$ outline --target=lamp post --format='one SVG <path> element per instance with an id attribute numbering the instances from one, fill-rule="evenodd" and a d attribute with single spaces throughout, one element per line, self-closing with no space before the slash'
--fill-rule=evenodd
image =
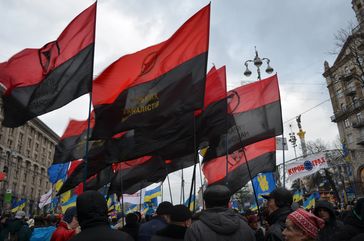
<path id="1" fill-rule="evenodd" d="M 264 61 L 266 61 L 267 65 L 266 72 L 267 74 L 271 74 L 274 70 L 273 69 L 270 65 L 270 59 L 266 58 L 260 58 L 258 54 L 258 52 L 255 46 L 255 56 L 253 60 L 249 60 L 245 61 L 244 66 L 245 64 L 246 70 L 244 71 L 244 75 L 248 77 L 252 74 L 248 67 L 248 63 L 252 63 L 256 66 L 257 70 L 257 75 L 258 73 L 257 79 L 260 80 L 261 80 L 261 73 L 260 69 L 263 64 Z"/>

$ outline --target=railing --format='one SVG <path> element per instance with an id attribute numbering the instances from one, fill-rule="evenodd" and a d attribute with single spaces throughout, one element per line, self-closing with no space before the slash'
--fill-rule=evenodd
<path id="1" fill-rule="evenodd" d="M 360 145 L 364 145 L 364 136 L 360 136 L 362 137 L 357 138 L 357 144 Z"/>
<path id="2" fill-rule="evenodd" d="M 338 111 L 334 113 L 334 115 L 330 117 L 332 122 L 336 122 L 346 118 L 351 114 L 358 110 L 362 109 L 364 106 L 364 100 L 360 100 L 352 104 L 347 106 L 343 109 L 339 110 Z"/>
<path id="3" fill-rule="evenodd" d="M 346 96 L 350 96 L 355 95 L 356 91 L 356 88 L 354 87 L 349 87 L 345 89 L 344 92 Z"/>
<path id="4" fill-rule="evenodd" d="M 353 121 L 352 124 L 353 128 L 359 128 L 364 127 L 364 120 L 363 119 L 359 119 L 361 120 Z"/>

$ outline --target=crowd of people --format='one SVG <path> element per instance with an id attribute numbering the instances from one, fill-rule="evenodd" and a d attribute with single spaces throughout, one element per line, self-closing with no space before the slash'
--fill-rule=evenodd
<path id="1" fill-rule="evenodd" d="M 40 216 L 27 220 L 24 211 L 18 211 L 13 217 L 9 211 L 2 214 L 0 225 L 0 241 L 94 241 L 98 240 L 115 241 L 175 241 L 179 240 L 194 241 L 216 241 L 220 240 L 241 241 L 364 241 L 364 198 L 358 199 L 353 209 L 345 213 L 338 213 L 331 202 L 323 200 L 316 202 L 315 208 L 310 211 L 306 211 L 293 202 L 292 192 L 283 188 L 277 188 L 271 194 L 263 196 L 267 201 L 265 210 L 258 215 L 254 213 L 246 213 L 242 214 L 228 207 L 231 195 L 230 190 L 224 185 L 214 185 L 205 190 L 203 196 L 206 208 L 200 212 L 193 214 L 185 205 L 173 205 L 169 202 L 160 203 L 153 217 L 149 220 L 145 220 L 139 212 L 118 216 L 119 222 L 115 220 L 110 221 L 106 200 L 98 191 L 86 191 L 77 198 L 76 207 L 69 207 L 62 217 L 56 215 Z"/>

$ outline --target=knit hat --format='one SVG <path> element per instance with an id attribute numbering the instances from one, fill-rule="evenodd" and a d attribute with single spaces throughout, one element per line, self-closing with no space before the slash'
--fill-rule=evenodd
<path id="1" fill-rule="evenodd" d="M 170 211 L 173 206 L 170 202 L 166 201 L 162 202 L 161 202 L 158 207 L 156 211 L 157 215 L 170 215 Z"/>
<path id="2" fill-rule="evenodd" d="M 300 208 L 295 211 L 290 214 L 289 214 L 287 218 L 293 222 L 298 228 L 302 230 L 308 235 L 313 238 L 317 238 L 319 229 L 323 228 L 325 224 L 324 220 L 308 212 L 301 208 Z"/>
<path id="3" fill-rule="evenodd" d="M 187 221 L 187 220 L 192 218 L 192 214 L 191 212 L 186 206 L 182 205 L 176 205 L 171 208 L 171 213 L 170 217 L 171 221 L 178 222 L 182 222 Z"/>
<path id="4" fill-rule="evenodd" d="M 76 207 L 71 207 L 67 209 L 63 217 L 63 220 L 68 223 L 71 223 L 73 218 L 73 217 L 77 215 L 77 211 Z"/>

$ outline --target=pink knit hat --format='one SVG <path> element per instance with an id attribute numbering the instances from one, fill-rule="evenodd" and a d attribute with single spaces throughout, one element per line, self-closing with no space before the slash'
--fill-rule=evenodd
<path id="1" fill-rule="evenodd" d="M 290 214 L 289 214 L 287 218 L 291 220 L 294 224 L 302 230 L 308 235 L 313 238 L 317 238 L 319 229 L 323 228 L 325 224 L 324 220 L 308 212 L 301 208 L 300 208 L 295 211 Z"/>

